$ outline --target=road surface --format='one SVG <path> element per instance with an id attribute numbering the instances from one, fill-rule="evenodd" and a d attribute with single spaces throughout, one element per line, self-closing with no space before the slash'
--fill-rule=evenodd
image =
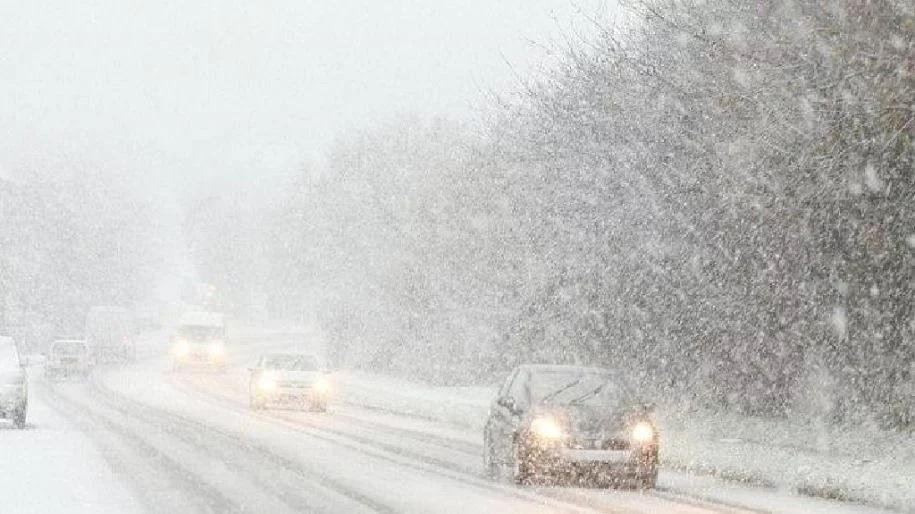
<path id="1" fill-rule="evenodd" d="M 33 416 L 34 434 L 64 422 L 90 440 L 119 484 L 114 487 L 117 512 L 137 511 L 186 513 L 389 512 L 495 512 L 710 513 L 777 512 L 873 512 L 865 508 L 799 497 L 792 494 L 739 485 L 663 470 L 658 491 L 609 490 L 559 487 L 522 487 L 488 480 L 481 475 L 480 435 L 448 424 L 347 404 L 344 397 L 333 403 L 328 414 L 280 410 L 252 411 L 247 404 L 246 368 L 260 352 L 288 347 L 291 340 L 278 336 L 243 338 L 232 343 L 233 366 L 224 373 L 172 373 L 167 357 L 153 347 L 152 356 L 125 368 L 99 369 L 89 382 L 51 383 L 33 375 L 31 396 L 40 408 Z M 113 504 L 111 497 L 87 505 Z M 46 507 L 34 512 L 54 512 Z M 69 471 L 79 477 L 79 468 Z"/>

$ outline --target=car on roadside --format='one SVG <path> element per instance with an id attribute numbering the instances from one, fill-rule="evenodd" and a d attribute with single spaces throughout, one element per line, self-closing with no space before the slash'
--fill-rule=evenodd
<path id="1" fill-rule="evenodd" d="M 597 483 L 603 485 L 633 483 L 639 487 L 654 488 L 657 479 L 660 443 L 658 429 L 652 415 L 652 407 L 637 400 L 638 395 L 627 389 L 616 373 L 603 368 L 557 365 L 523 365 L 513 370 L 500 389 L 492 404 L 484 430 L 483 462 L 486 473 L 493 478 L 510 477 L 515 483 L 526 484 L 564 478 L 576 483 Z"/>
<path id="2" fill-rule="evenodd" d="M 88 312 L 85 324 L 85 335 L 87 343 L 92 351 L 97 362 L 104 363 L 131 362 L 136 361 L 136 339 L 137 331 L 134 313 L 127 308 L 114 306 L 95 306 Z"/>
<path id="3" fill-rule="evenodd" d="M 0 418 L 11 420 L 16 428 L 25 428 L 28 406 L 28 377 L 19 355 L 18 349 L 13 339 L 0 336 Z"/>
<path id="4" fill-rule="evenodd" d="M 264 409 L 270 406 L 281 406 L 294 407 L 321 412 L 326 412 L 330 386 L 326 370 L 322 369 L 319 359 L 313 355 L 298 353 L 271 353 L 260 356 L 255 367 L 250 368 L 249 389 L 249 402 L 252 409 Z"/>
<path id="5" fill-rule="evenodd" d="M 195 311 L 187 313 L 183 316 L 175 333 L 171 338 L 171 351 L 173 370 L 178 371 L 187 368 L 207 369 L 221 371 L 225 369 L 226 363 L 226 337 L 227 333 L 223 314 L 215 312 Z"/>
<path id="6" fill-rule="evenodd" d="M 93 352 L 85 340 L 77 339 L 57 339 L 50 345 L 47 359 L 45 365 L 45 376 L 51 380 L 69 379 L 74 378 L 86 379 L 90 375 L 95 363 Z"/>

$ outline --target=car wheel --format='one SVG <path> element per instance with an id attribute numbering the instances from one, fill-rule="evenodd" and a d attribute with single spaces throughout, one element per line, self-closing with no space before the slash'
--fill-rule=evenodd
<path id="1" fill-rule="evenodd" d="M 27 409 L 26 407 L 22 407 L 14 413 L 13 421 L 14 425 L 17 429 L 24 429 L 26 425 L 26 413 Z"/>
<path id="2" fill-rule="evenodd" d="M 520 441 L 516 440 L 513 444 L 512 449 L 512 478 L 515 483 L 521 485 L 525 485 L 530 484 L 533 476 L 531 469 L 532 464 L 529 456 L 524 444 Z"/>
<path id="3" fill-rule="evenodd" d="M 501 467 L 495 458 L 491 432 L 491 431 L 488 427 L 484 429 L 483 446 L 483 459 L 484 473 L 489 479 L 497 480 L 501 478 Z"/>
<path id="4" fill-rule="evenodd" d="M 644 489 L 654 489 L 656 486 L 658 475 L 658 470 L 656 469 L 651 472 L 647 474 L 640 477 L 638 484 L 639 488 Z"/>

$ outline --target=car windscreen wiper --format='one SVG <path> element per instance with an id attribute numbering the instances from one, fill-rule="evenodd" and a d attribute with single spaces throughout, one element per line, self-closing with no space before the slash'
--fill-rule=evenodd
<path id="1" fill-rule="evenodd" d="M 603 383 L 596 388 L 580 396 L 569 401 L 569 405 L 576 405 L 600 393 L 609 383 Z"/>
<path id="2" fill-rule="evenodd" d="M 575 386 L 581 382 L 582 377 L 580 377 L 567 384 L 547 395 L 542 398 L 541 402 L 547 402 L 551 400 L 563 392 Z"/>

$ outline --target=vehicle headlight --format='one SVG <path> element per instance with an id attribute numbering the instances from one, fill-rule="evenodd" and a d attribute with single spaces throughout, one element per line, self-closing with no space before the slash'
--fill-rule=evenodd
<path id="1" fill-rule="evenodd" d="M 545 416 L 536 418 L 531 423 L 531 431 L 538 437 L 542 439 L 553 440 L 564 438 L 565 433 L 560 425 L 554 418 Z"/>
<path id="2" fill-rule="evenodd" d="M 218 342 L 213 342 L 209 344 L 208 349 L 208 354 L 212 357 L 220 357 L 224 355 L 225 351 L 224 343 L 221 341 L 216 341 Z"/>
<path id="3" fill-rule="evenodd" d="M 180 340 L 175 343 L 173 350 L 173 354 L 177 357 L 183 357 L 190 353 L 190 344 L 185 340 Z"/>
<path id="4" fill-rule="evenodd" d="M 655 435 L 655 430 L 651 423 L 644 421 L 640 421 L 632 429 L 632 439 L 640 443 L 647 443 L 653 440 Z"/>
<path id="5" fill-rule="evenodd" d="M 265 374 L 260 377 L 257 384 L 259 389 L 263 391 L 272 391 L 276 389 L 277 385 L 276 379 L 273 376 Z"/>
<path id="6" fill-rule="evenodd" d="M 325 378 L 319 378 L 314 384 L 314 388 L 316 392 L 320 394 L 325 395 L 329 392 L 330 388 L 329 381 Z"/>

